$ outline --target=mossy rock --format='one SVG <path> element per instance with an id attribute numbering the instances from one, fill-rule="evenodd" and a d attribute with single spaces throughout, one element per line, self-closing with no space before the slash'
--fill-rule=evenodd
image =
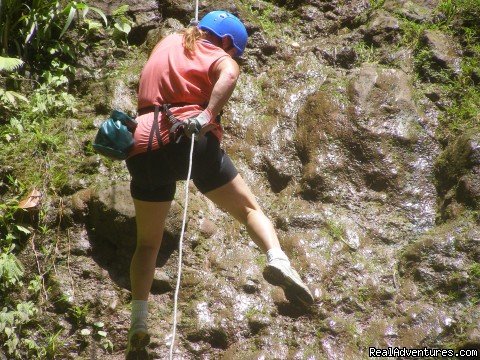
<path id="1" fill-rule="evenodd" d="M 475 128 L 464 134 L 459 137 L 445 149 L 436 161 L 434 166 L 435 184 L 438 192 L 442 198 L 447 198 L 449 191 L 453 189 L 456 201 L 465 204 L 476 209 L 480 209 L 480 184 L 478 180 L 478 176 L 480 169 L 480 128 Z"/>
<path id="2" fill-rule="evenodd" d="M 312 158 L 322 143 L 326 143 L 329 136 L 336 138 L 349 138 L 352 134 L 353 129 L 349 125 L 343 112 L 341 99 L 331 96 L 335 91 L 333 84 L 322 86 L 319 91 L 308 97 L 306 103 L 300 110 L 297 117 L 297 124 L 298 128 L 295 139 L 297 150 L 302 161 L 307 162 Z"/>
<path id="3" fill-rule="evenodd" d="M 442 294 L 444 300 L 449 301 L 464 298 L 478 294 L 480 284 L 478 280 L 480 255 L 478 248 L 479 230 L 470 217 L 464 216 L 460 218 L 438 226 L 404 248 L 399 263 L 400 275 L 405 278 L 412 278 L 415 282 L 423 284 L 422 291 L 429 294 L 434 293 Z"/>

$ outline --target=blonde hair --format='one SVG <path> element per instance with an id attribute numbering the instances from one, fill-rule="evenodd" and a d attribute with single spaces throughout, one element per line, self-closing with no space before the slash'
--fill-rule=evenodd
<path id="1" fill-rule="evenodd" d="M 205 31 L 201 30 L 197 27 L 196 26 L 192 26 L 183 30 L 183 45 L 186 51 L 193 52 L 195 51 L 196 41 L 205 37 Z"/>

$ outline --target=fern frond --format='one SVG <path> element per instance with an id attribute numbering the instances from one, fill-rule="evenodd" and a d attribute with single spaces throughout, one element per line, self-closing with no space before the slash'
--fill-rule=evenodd
<path id="1" fill-rule="evenodd" d="M 21 59 L 8 57 L 4 57 L 0 56 L 0 71 L 4 70 L 7 71 L 11 72 L 16 70 L 21 67 L 24 63 Z"/>

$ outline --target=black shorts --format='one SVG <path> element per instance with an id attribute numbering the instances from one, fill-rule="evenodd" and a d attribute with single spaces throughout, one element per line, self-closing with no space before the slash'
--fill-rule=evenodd
<path id="1" fill-rule="evenodd" d="M 173 200 L 175 193 L 177 180 L 186 180 L 188 173 L 189 157 L 191 144 L 191 140 L 185 137 L 180 143 L 170 143 L 156 150 L 139 154 L 127 159 L 126 164 L 132 178 L 130 186 L 131 194 L 134 199 L 155 202 Z M 195 142 L 194 146 L 191 178 L 196 186 L 203 194 L 226 184 L 235 178 L 238 172 L 231 160 L 220 147 L 218 139 L 212 133 L 207 133 L 205 136 Z"/>

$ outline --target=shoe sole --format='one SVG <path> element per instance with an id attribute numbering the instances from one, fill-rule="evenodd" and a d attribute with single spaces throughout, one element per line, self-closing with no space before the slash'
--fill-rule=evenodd
<path id="1" fill-rule="evenodd" d="M 147 352 L 146 348 L 150 342 L 150 337 L 147 333 L 140 332 L 139 333 L 133 334 L 130 340 L 130 348 L 127 352 L 126 356 L 126 360 L 149 360 L 148 352 Z"/>
<path id="2" fill-rule="evenodd" d="M 263 272 L 263 276 L 266 281 L 275 286 L 279 286 L 284 290 L 285 296 L 290 302 L 301 305 L 308 306 L 313 304 L 314 300 L 308 289 L 306 289 L 293 280 L 293 279 L 284 273 L 279 268 L 272 266 L 267 265 Z"/>

